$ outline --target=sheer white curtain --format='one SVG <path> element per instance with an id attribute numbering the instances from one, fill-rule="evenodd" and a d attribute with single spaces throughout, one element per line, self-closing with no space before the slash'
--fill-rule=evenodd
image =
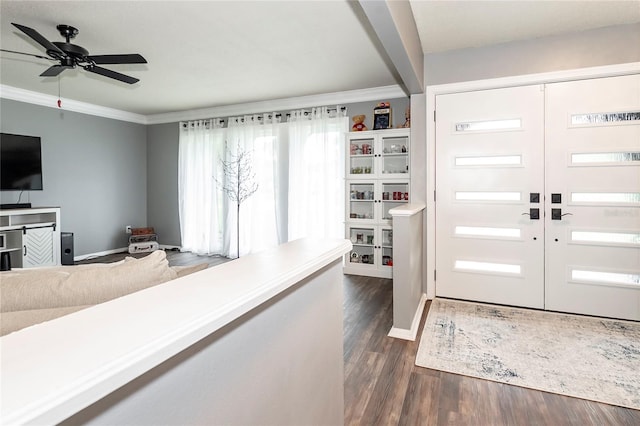
<path id="1" fill-rule="evenodd" d="M 224 221 L 226 198 L 217 184 L 215 180 L 221 181 L 219 162 L 224 154 L 225 131 L 220 120 L 201 120 L 180 123 L 178 169 L 179 216 L 183 250 L 201 254 L 228 254 L 224 250 L 224 235 L 226 227 Z"/>
<path id="2" fill-rule="evenodd" d="M 291 111 L 289 121 L 289 162 L 288 215 L 288 239 L 293 240 L 303 237 L 344 238 L 345 192 L 344 174 L 345 164 L 345 153 L 344 134 L 348 131 L 349 123 L 345 110 L 339 107 L 332 109 L 322 107 L 309 110 Z"/>
<path id="3" fill-rule="evenodd" d="M 280 185 L 280 140 L 281 126 L 278 122 L 277 114 L 265 114 L 230 118 L 227 133 L 227 140 L 228 152 L 232 157 L 240 150 L 250 155 L 252 168 L 258 187 L 257 192 L 240 205 L 240 256 L 262 250 L 266 248 L 283 242 L 279 236 L 282 214 L 281 210 L 282 202 L 279 189 Z M 233 208 L 229 208 L 226 223 L 232 234 L 231 238 L 225 239 L 225 251 L 234 254 L 238 251 L 235 236 L 238 217 L 235 206 Z"/>

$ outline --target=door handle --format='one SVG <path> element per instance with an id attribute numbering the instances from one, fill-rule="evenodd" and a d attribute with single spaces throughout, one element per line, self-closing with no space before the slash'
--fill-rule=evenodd
<path id="1" fill-rule="evenodd" d="M 530 216 L 530 219 L 533 220 L 539 220 L 540 217 L 539 212 L 539 208 L 530 208 L 530 212 L 528 213 L 522 213 L 522 215 L 526 215 Z"/>
<path id="2" fill-rule="evenodd" d="M 572 213 L 565 213 L 563 214 L 561 209 L 557 208 L 553 208 L 551 211 L 551 219 L 554 220 L 562 220 L 562 217 L 569 215 L 572 215 Z"/>

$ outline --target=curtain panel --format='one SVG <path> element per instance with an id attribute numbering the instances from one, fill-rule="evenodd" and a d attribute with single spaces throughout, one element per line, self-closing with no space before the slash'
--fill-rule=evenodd
<path id="1" fill-rule="evenodd" d="M 240 205 L 239 214 L 237 208 L 229 208 L 227 212 L 226 221 L 228 228 L 233 230 L 234 236 L 239 223 L 239 252 L 240 256 L 265 249 L 283 242 L 280 237 L 278 230 L 282 225 L 282 216 L 281 207 L 283 203 L 280 197 L 278 180 L 280 179 L 279 173 L 281 128 L 279 114 L 265 114 L 230 118 L 227 133 L 227 159 L 232 160 L 237 157 L 239 153 L 243 153 L 250 158 L 251 171 L 258 186 L 257 191 Z M 225 247 L 225 253 L 238 253 L 237 238 L 231 238 L 226 241 L 229 245 Z"/>
<path id="2" fill-rule="evenodd" d="M 345 157 L 344 135 L 348 130 L 349 123 L 346 111 L 338 106 L 334 109 L 323 107 L 290 112 L 288 131 L 289 135 L 288 211 L 288 239 L 292 240 L 304 237 L 337 238 L 344 238 L 345 192 L 344 176 Z"/>
<path id="3" fill-rule="evenodd" d="M 288 121 L 284 122 L 280 114 L 273 113 L 229 118 L 228 127 L 224 129 L 222 120 L 204 120 L 180 123 L 179 158 L 179 210 L 183 250 L 201 254 L 219 254 L 232 257 L 262 250 L 268 247 L 303 237 L 344 238 L 344 165 L 345 157 L 344 136 L 350 127 L 345 109 L 321 107 L 290 112 Z M 258 189 L 237 208 L 237 202 L 228 197 L 224 190 L 232 180 L 223 173 L 223 164 L 233 164 L 240 154 L 250 159 L 250 176 L 255 179 Z"/>
<path id="4" fill-rule="evenodd" d="M 217 163 L 224 154 L 225 131 L 220 120 L 200 120 L 190 122 L 180 123 L 178 167 L 178 179 L 179 215 L 182 244 L 182 250 L 204 255 L 224 253 L 225 225 L 224 216 L 226 212 L 227 199 L 215 181 L 223 180 Z"/>

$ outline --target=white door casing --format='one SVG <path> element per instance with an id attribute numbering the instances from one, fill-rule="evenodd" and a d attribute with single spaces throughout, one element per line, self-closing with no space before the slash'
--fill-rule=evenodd
<path id="1" fill-rule="evenodd" d="M 436 127 L 436 267 L 437 273 L 436 296 L 538 308 L 542 308 L 544 303 L 543 270 L 544 248 L 544 224 L 542 218 L 542 199 L 544 191 L 543 155 L 544 101 L 543 85 L 535 85 L 473 92 L 442 95 L 436 97 L 437 122 Z M 530 209 L 539 209 L 539 219 L 532 219 Z M 538 194 L 538 202 L 530 202 L 530 194 Z"/>
<path id="2" fill-rule="evenodd" d="M 640 75 L 625 76 L 549 84 L 546 91 L 546 151 L 547 211 L 545 222 L 547 233 L 546 256 L 545 309 L 627 319 L 640 320 Z M 551 209 L 560 209 L 562 215 L 560 220 L 552 218 Z M 561 203 L 551 203 L 551 194 L 559 194 Z"/>

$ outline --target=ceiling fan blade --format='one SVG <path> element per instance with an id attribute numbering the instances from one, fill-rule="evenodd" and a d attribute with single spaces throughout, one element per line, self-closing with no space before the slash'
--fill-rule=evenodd
<path id="1" fill-rule="evenodd" d="M 11 24 L 20 30 L 35 41 L 45 48 L 47 52 L 51 51 L 57 54 L 62 57 L 67 55 L 55 45 L 45 38 L 39 33 L 35 30 L 31 28 L 19 24 L 13 23 Z"/>
<path id="2" fill-rule="evenodd" d="M 55 59 L 48 57 L 43 56 L 29 53 L 15 51 L 4 49 L 0 49 L 0 51 L 5 52 L 16 54 L 24 55 L 33 57 L 41 59 L 49 60 L 50 61 L 54 61 Z"/>
<path id="3" fill-rule="evenodd" d="M 115 54 L 111 55 L 93 55 L 86 57 L 92 61 L 96 64 L 134 64 L 147 63 L 145 58 L 138 54 Z"/>
<path id="4" fill-rule="evenodd" d="M 139 79 L 128 76 L 111 70 L 96 66 L 87 66 L 83 68 L 90 72 L 96 73 L 104 76 L 124 82 L 129 84 L 133 84 L 139 81 Z"/>
<path id="5" fill-rule="evenodd" d="M 74 68 L 70 66 L 54 65 L 49 68 L 39 75 L 42 77 L 53 77 L 57 76 L 63 71 L 66 69 L 70 69 Z"/>

